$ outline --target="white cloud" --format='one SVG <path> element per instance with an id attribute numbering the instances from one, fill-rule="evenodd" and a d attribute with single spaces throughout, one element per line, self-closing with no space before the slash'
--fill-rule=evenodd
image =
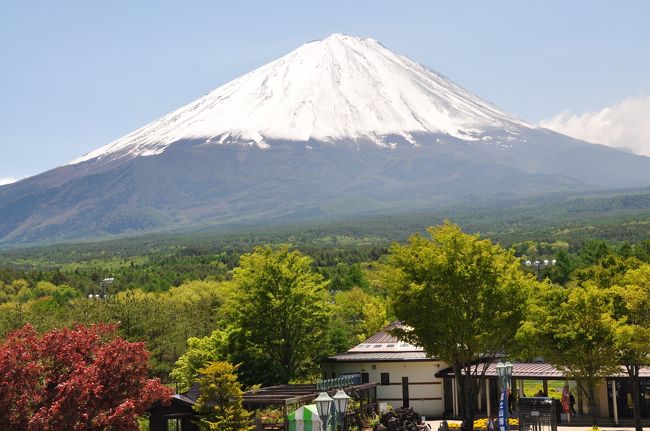
<path id="1" fill-rule="evenodd" d="M 19 178 L 11 177 L 3 177 L 5 178 L 0 178 L 0 186 L 13 183 L 19 180 Z"/>
<path id="2" fill-rule="evenodd" d="M 540 122 L 541 126 L 576 138 L 617 148 L 641 155 L 650 156 L 650 96 L 645 97 L 630 98 L 599 111 L 588 112 L 581 115 L 574 114 L 569 111 L 564 111 L 550 119 Z"/>

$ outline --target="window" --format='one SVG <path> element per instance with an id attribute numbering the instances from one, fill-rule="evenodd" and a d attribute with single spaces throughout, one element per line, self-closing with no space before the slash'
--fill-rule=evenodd
<path id="1" fill-rule="evenodd" d="M 381 373 L 381 385 L 388 385 L 390 384 L 389 373 Z"/>
<path id="2" fill-rule="evenodd" d="M 369 373 L 361 373 L 361 383 L 369 383 Z"/>
<path id="3" fill-rule="evenodd" d="M 167 431 L 182 431 L 181 420 L 180 418 L 168 418 L 167 421 Z"/>

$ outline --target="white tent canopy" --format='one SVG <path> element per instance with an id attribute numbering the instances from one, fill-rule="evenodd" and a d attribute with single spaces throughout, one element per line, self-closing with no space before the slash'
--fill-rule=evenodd
<path id="1" fill-rule="evenodd" d="M 318 414 L 316 405 L 305 405 L 288 415 L 289 431 L 323 431 L 322 422 Z"/>

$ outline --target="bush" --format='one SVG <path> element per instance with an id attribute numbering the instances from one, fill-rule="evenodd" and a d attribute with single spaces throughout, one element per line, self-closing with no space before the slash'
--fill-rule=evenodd
<path id="1" fill-rule="evenodd" d="M 381 415 L 379 422 L 373 429 L 373 431 L 420 431 L 418 426 L 421 422 L 421 416 L 409 407 L 401 407 L 395 410 L 391 410 Z"/>

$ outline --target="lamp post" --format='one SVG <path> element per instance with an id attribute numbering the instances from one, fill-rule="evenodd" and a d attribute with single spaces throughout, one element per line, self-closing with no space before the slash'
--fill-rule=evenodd
<path id="1" fill-rule="evenodd" d="M 537 277 L 538 277 L 538 281 L 541 281 L 541 268 L 546 267 L 550 265 L 554 266 L 555 265 L 557 261 L 554 259 L 549 261 L 548 259 L 545 259 L 541 261 L 540 260 L 536 260 L 532 262 L 529 260 L 525 261 L 525 266 L 529 267 L 534 266 L 536 267 Z"/>
<path id="2" fill-rule="evenodd" d="M 328 421 L 330 414 L 330 410 L 332 406 L 333 399 L 325 392 L 321 392 L 318 396 L 314 401 L 316 404 L 318 414 L 323 424 L 323 431 L 327 430 Z"/>
<path id="3" fill-rule="evenodd" d="M 509 362 L 502 362 L 496 365 L 496 371 L 502 387 L 502 393 L 499 406 L 499 431 L 509 431 L 508 412 L 508 390 L 512 374 L 512 364 Z"/>
<path id="4" fill-rule="evenodd" d="M 346 394 L 342 389 L 339 389 L 333 398 L 335 402 L 335 406 L 339 417 L 340 427 L 342 431 L 345 431 L 345 415 L 349 401 L 351 397 Z"/>
<path id="5" fill-rule="evenodd" d="M 101 298 L 105 300 L 107 293 L 107 289 L 108 285 L 112 284 L 114 280 L 114 278 L 105 278 L 100 282 L 101 294 Z"/>

